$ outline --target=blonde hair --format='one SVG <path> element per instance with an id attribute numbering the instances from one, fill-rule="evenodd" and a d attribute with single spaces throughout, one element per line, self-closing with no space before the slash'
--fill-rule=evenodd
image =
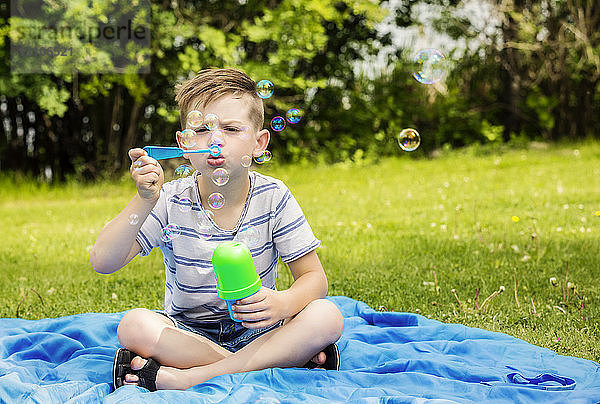
<path id="1" fill-rule="evenodd" d="M 232 68 L 212 68 L 200 70 L 196 76 L 175 86 L 175 100 L 178 104 L 180 111 L 180 119 L 182 128 L 186 128 L 186 119 L 188 112 L 200 106 L 204 107 L 209 103 L 224 95 L 231 95 L 242 98 L 244 95 L 248 96 L 249 117 L 256 130 L 262 129 L 264 122 L 264 109 L 262 99 L 256 94 L 256 83 L 245 73 L 240 70 Z"/>

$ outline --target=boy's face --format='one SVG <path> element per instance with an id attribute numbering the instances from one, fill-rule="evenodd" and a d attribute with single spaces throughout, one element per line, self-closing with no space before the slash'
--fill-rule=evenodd
<path id="1" fill-rule="evenodd" d="M 270 135 L 267 129 L 257 130 L 253 125 L 249 115 L 249 100 L 247 95 L 240 96 L 224 95 L 209 103 L 203 108 L 197 108 L 203 115 L 206 123 L 206 116 L 212 114 L 218 116 L 217 127 L 210 131 L 204 124 L 197 128 L 185 127 L 195 131 L 196 135 L 191 138 L 182 136 L 181 132 L 177 132 L 177 141 L 180 148 L 188 150 L 206 149 L 215 144 L 221 146 L 221 155 L 214 157 L 206 153 L 187 154 L 183 157 L 188 158 L 193 166 L 204 175 L 210 175 L 216 168 L 225 168 L 232 178 L 247 173 L 248 168 L 242 165 L 242 161 L 261 155 L 268 145 Z"/>

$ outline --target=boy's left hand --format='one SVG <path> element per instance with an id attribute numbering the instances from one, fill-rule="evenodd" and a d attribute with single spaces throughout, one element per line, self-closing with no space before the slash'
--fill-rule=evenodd
<path id="1" fill-rule="evenodd" d="M 234 317 L 243 321 L 242 324 L 245 328 L 254 329 L 263 328 L 276 323 L 285 317 L 285 302 L 280 292 L 262 286 L 259 291 L 252 295 L 238 301 L 231 307 L 234 312 Z"/>

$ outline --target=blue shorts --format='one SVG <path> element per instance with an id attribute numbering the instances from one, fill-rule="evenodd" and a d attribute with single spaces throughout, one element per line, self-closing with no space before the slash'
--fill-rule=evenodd
<path id="1" fill-rule="evenodd" d="M 258 329 L 248 329 L 241 324 L 228 318 L 218 322 L 204 322 L 186 321 L 175 318 L 165 312 L 157 309 L 156 312 L 165 316 L 171 320 L 176 328 L 183 329 L 202 336 L 223 347 L 231 352 L 235 352 L 242 348 L 260 336 L 282 325 L 284 320 L 282 320 L 272 325 Z"/>

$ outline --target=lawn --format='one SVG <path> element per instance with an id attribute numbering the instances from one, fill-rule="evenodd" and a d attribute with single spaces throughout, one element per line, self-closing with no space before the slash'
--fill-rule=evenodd
<path id="1" fill-rule="evenodd" d="M 365 302 L 375 309 L 414 312 L 443 321 L 503 332 L 564 354 L 600 361 L 600 267 L 598 257 L 600 242 L 600 195 L 597 183 L 600 176 L 600 144 L 591 142 L 574 145 L 528 147 L 484 152 L 477 148 L 441 153 L 436 158 L 415 158 L 407 153 L 373 163 L 334 165 L 281 165 L 274 159 L 259 170 L 284 180 L 296 196 L 322 245 L 318 252 L 329 278 L 329 295 L 344 295 Z M 0 275 L 0 316 L 35 319 L 87 312 L 117 312 L 135 307 L 162 308 L 164 267 L 158 249 L 146 258 L 135 258 L 129 265 L 111 276 L 96 274 L 89 264 L 88 253 L 103 225 L 119 212 L 136 191 L 130 179 L 86 185 L 71 183 L 55 188 L 6 177 L 0 178 Z M 287 288 L 292 280 L 286 267 L 279 265 L 278 289 Z M 503 293 L 484 301 L 503 286 Z M 172 178 L 172 161 L 166 176 Z"/>

